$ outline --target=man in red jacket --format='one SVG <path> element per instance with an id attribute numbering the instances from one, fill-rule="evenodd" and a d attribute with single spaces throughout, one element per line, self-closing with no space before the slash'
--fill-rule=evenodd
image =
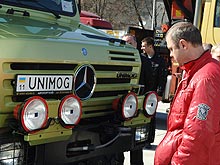
<path id="1" fill-rule="evenodd" d="M 217 60 L 213 59 L 209 51 L 204 51 L 202 44 L 202 40 L 201 35 L 198 29 L 190 23 L 186 22 L 179 22 L 171 27 L 166 36 L 167 46 L 170 51 L 170 56 L 172 56 L 185 72 L 177 90 L 171 105 L 170 112 L 168 118 L 168 126 L 166 135 L 156 149 L 154 163 L 156 165 L 220 165 L 220 155 L 219 157 L 220 149 L 220 66 Z"/>

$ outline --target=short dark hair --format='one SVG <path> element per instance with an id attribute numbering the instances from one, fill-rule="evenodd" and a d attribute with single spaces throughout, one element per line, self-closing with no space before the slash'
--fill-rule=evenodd
<path id="1" fill-rule="evenodd" d="M 127 33 L 123 35 L 122 38 L 125 37 L 131 37 L 136 41 L 137 41 L 136 37 L 133 35 L 129 33 Z"/>
<path id="2" fill-rule="evenodd" d="M 195 27 L 192 23 L 188 22 L 179 22 L 175 24 L 168 30 L 168 31 L 166 35 L 166 39 L 168 35 L 172 40 L 176 47 L 179 48 L 179 42 L 182 38 L 183 39 L 189 42 L 194 46 L 198 45 L 202 45 L 202 39 L 201 34 L 197 27 Z"/>
<path id="3" fill-rule="evenodd" d="M 145 37 L 144 40 L 143 38 L 141 42 L 146 42 L 149 47 L 150 45 L 154 46 L 154 39 L 151 37 Z"/>

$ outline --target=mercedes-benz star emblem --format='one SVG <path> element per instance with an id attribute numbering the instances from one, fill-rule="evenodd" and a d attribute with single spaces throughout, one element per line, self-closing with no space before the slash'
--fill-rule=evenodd
<path id="1" fill-rule="evenodd" d="M 76 71 L 75 77 L 74 80 L 75 87 L 74 88 L 75 95 L 77 95 L 81 100 L 85 100 L 91 97 L 94 91 L 96 83 L 96 79 L 95 72 L 94 68 L 90 65 L 81 65 Z"/>

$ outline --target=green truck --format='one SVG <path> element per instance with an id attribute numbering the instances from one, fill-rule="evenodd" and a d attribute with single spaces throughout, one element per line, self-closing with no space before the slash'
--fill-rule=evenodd
<path id="1" fill-rule="evenodd" d="M 138 83 L 140 75 L 141 63 L 138 51 L 123 41 L 91 27 L 81 24 L 79 15 L 80 9 L 80 1 L 70 0 L 0 0 L 0 89 L 1 93 L 0 98 L 0 164 L 7 165 L 17 165 L 34 164 L 39 165 L 50 164 L 116 164 L 118 155 L 126 151 L 133 151 L 141 148 L 148 142 L 151 117 L 155 115 L 157 104 L 157 95 L 153 92 L 141 94 L 142 86 Z"/>

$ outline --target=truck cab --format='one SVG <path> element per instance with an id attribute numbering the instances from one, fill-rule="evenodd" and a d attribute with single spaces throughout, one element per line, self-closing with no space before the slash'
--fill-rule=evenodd
<path id="1" fill-rule="evenodd" d="M 92 27 L 80 23 L 79 10 L 79 2 L 74 0 L 1 0 L 0 5 L 0 89 L 1 93 L 0 98 L 0 164 L 11 165 L 40 164 L 38 165 L 55 164 L 114 164 L 118 161 L 117 156 L 124 152 L 142 148 L 148 142 L 151 118 L 156 114 L 157 96 L 155 92 L 141 93 L 142 86 L 139 85 L 141 62 L 138 50 L 123 41 Z"/>

